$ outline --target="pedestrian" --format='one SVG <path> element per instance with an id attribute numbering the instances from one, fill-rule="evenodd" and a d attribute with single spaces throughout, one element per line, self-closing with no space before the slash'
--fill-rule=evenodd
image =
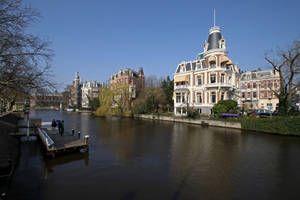
<path id="1" fill-rule="evenodd" d="M 56 120 L 54 118 L 52 121 L 51 128 L 52 126 L 52 131 L 54 131 L 57 125 Z"/>
<path id="2" fill-rule="evenodd" d="M 61 134 L 61 130 L 62 124 L 60 120 L 57 121 L 57 122 L 59 134 Z"/>
<path id="3" fill-rule="evenodd" d="M 64 120 L 62 120 L 61 127 L 61 137 L 63 135 L 64 131 Z"/>

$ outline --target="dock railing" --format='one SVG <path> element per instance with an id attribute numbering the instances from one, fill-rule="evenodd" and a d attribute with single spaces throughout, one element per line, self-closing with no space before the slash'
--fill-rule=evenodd
<path id="1" fill-rule="evenodd" d="M 47 149 L 51 149 L 54 145 L 54 142 L 49 136 L 46 132 L 46 131 L 40 128 L 38 128 L 38 133 L 41 139 L 45 145 L 46 145 Z"/>

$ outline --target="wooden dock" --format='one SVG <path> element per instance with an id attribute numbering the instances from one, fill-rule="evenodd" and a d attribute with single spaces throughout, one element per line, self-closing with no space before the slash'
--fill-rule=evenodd
<path id="1" fill-rule="evenodd" d="M 46 154 L 50 156 L 55 157 L 56 154 L 73 151 L 78 151 L 82 149 L 83 149 L 88 152 L 88 144 L 89 136 L 87 135 L 82 139 L 81 140 L 81 135 L 76 134 L 72 135 L 74 134 L 67 132 L 65 132 L 62 137 L 61 135 L 57 133 L 57 130 L 52 131 L 51 129 L 43 128 L 37 128 L 38 134 L 44 145 L 46 150 Z"/>
<path id="2" fill-rule="evenodd" d="M 79 151 L 82 149 L 88 152 L 89 140 L 89 135 L 82 136 L 79 131 L 75 133 L 65 132 L 62 136 L 59 134 L 57 129 L 53 130 L 50 128 L 46 128 L 42 126 L 51 126 L 51 122 L 42 122 L 41 119 L 30 119 L 28 125 L 28 121 L 24 119 L 25 120 L 20 120 L 17 126 L 19 132 L 11 133 L 9 135 L 22 137 L 23 136 L 36 136 L 41 139 L 46 151 L 46 155 L 52 156 L 53 158 L 57 154 L 66 152 Z M 29 126 L 29 131 L 27 130 Z"/>

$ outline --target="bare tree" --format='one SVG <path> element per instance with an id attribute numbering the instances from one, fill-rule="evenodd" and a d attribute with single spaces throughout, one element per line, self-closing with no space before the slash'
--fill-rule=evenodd
<path id="1" fill-rule="evenodd" d="M 54 82 L 51 80 L 50 63 L 52 55 L 52 51 L 48 48 L 49 44 L 48 42 L 44 41 L 38 37 L 25 32 L 26 29 L 40 18 L 39 14 L 35 9 L 28 7 L 24 7 L 22 4 L 22 0 L 0 0 L 0 97 L 2 101 L 9 101 L 12 97 L 14 101 L 18 97 L 25 95 L 28 95 L 33 91 L 41 92 L 47 90 L 55 90 Z"/>
<path id="2" fill-rule="evenodd" d="M 290 108 L 291 108 L 290 104 L 293 95 L 295 95 L 296 89 L 296 81 L 299 80 L 300 66 L 300 41 L 296 40 L 287 50 L 283 50 L 279 49 L 277 52 L 277 59 L 270 59 L 269 55 L 265 55 L 265 60 L 272 66 L 275 71 L 279 73 L 280 81 L 280 87 L 279 91 L 272 89 L 272 90 L 275 95 L 279 100 L 279 111 L 280 115 L 287 115 Z"/>

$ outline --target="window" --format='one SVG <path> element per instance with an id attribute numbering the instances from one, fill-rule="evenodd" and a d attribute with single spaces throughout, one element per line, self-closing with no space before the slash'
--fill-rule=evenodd
<path id="1" fill-rule="evenodd" d="M 202 103 L 202 97 L 201 93 L 197 93 L 197 103 Z"/>
<path id="2" fill-rule="evenodd" d="M 267 106 L 268 110 L 272 110 L 273 108 L 273 104 L 271 103 L 267 103 Z"/>
<path id="3" fill-rule="evenodd" d="M 197 69 L 201 69 L 201 64 L 199 63 L 197 63 L 196 67 Z"/>
<path id="4" fill-rule="evenodd" d="M 197 80 L 197 84 L 200 85 L 202 84 L 202 80 L 201 76 L 198 76 Z"/>
<path id="5" fill-rule="evenodd" d="M 181 98 L 181 94 L 180 93 L 176 93 L 176 103 L 180 103 L 181 101 L 180 102 Z"/>
<path id="6" fill-rule="evenodd" d="M 206 63 L 203 59 L 202 64 L 202 68 L 207 68 Z"/>
<path id="7" fill-rule="evenodd" d="M 196 63 L 194 61 L 192 64 L 192 70 L 195 70 L 196 68 Z"/>
<path id="8" fill-rule="evenodd" d="M 253 88 L 256 88 L 256 83 L 254 82 L 253 84 Z"/>
<path id="9" fill-rule="evenodd" d="M 245 84 L 243 83 L 242 82 L 241 88 L 244 89 L 245 88 Z"/>
<path id="10" fill-rule="evenodd" d="M 216 76 L 217 75 L 213 74 L 210 76 L 211 82 L 211 83 L 215 83 L 216 81 Z"/>
<path id="11" fill-rule="evenodd" d="M 264 88 L 265 86 L 265 82 L 263 82 L 265 81 L 261 82 L 261 87 L 259 88 Z"/>
<path id="12" fill-rule="evenodd" d="M 223 74 L 221 74 L 221 83 L 224 83 L 225 81 L 225 75 Z"/>
<path id="13" fill-rule="evenodd" d="M 251 95 L 249 91 L 247 94 L 247 98 L 251 98 Z"/>
<path id="14" fill-rule="evenodd" d="M 272 88 L 272 84 L 271 81 L 268 81 L 268 87 L 271 88 Z"/>
<path id="15" fill-rule="evenodd" d="M 222 62 L 224 63 L 221 63 L 221 67 L 224 68 L 226 68 L 226 62 Z"/>
<path id="16" fill-rule="evenodd" d="M 253 92 L 253 98 L 256 98 L 257 96 L 256 92 Z"/>
<path id="17" fill-rule="evenodd" d="M 242 92 L 242 98 L 245 98 L 245 92 Z"/>
<path id="18" fill-rule="evenodd" d="M 183 104 L 184 102 L 185 104 L 185 95 L 186 94 L 182 93 L 182 100 L 181 98 Z"/>
<path id="19" fill-rule="evenodd" d="M 224 92 L 222 92 L 221 95 L 221 100 L 224 100 Z"/>
<path id="20" fill-rule="evenodd" d="M 250 83 L 247 83 L 247 88 L 250 88 Z"/>
<path id="21" fill-rule="evenodd" d="M 210 62 L 210 68 L 215 68 L 216 67 L 216 63 L 213 61 L 214 62 Z"/>
<path id="22" fill-rule="evenodd" d="M 216 94 L 217 93 L 213 92 L 211 94 L 211 103 L 216 103 Z"/>

